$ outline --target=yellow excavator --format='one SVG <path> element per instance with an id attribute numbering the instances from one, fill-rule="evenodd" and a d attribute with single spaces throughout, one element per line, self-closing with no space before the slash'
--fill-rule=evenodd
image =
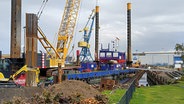
<path id="1" fill-rule="evenodd" d="M 26 73 L 30 73 L 31 72 L 36 73 L 35 79 L 38 84 L 39 80 L 39 76 L 40 70 L 37 68 L 28 68 L 27 65 L 25 65 L 15 73 L 12 75 L 11 74 L 9 78 L 4 76 L 5 71 L 2 71 L 1 69 L 0 74 L 0 83 L 4 83 L 5 84 L 11 82 L 9 83 L 14 82 L 16 84 L 23 86 L 25 86 L 26 82 Z"/>

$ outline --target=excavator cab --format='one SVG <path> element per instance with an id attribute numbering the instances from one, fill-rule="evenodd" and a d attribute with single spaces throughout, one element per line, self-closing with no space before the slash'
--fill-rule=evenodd
<path id="1" fill-rule="evenodd" d="M 0 82 L 3 82 L 8 81 L 11 74 L 11 70 L 10 65 L 11 63 L 9 59 L 0 59 Z"/>

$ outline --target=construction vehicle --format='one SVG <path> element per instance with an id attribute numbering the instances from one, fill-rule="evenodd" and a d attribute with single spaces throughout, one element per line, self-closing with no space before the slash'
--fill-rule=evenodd
<path id="1" fill-rule="evenodd" d="M 26 82 L 26 73 L 29 72 L 35 72 L 36 74 L 36 81 L 38 84 L 39 80 L 39 74 L 40 72 L 38 68 L 28 68 L 27 65 L 24 65 L 22 68 L 12 75 L 10 76 L 10 80 L 12 80 L 17 84 L 24 86 Z"/>
<path id="2" fill-rule="evenodd" d="M 58 63 L 61 63 L 61 67 L 65 67 L 65 60 L 68 53 L 68 50 L 70 46 L 73 36 L 77 18 L 81 0 L 66 0 L 65 8 L 64 11 L 63 16 L 58 33 L 58 37 L 57 44 L 56 48 L 50 43 L 44 34 L 40 27 L 38 27 L 38 32 L 42 35 L 39 37 L 38 38 L 42 45 L 50 56 L 50 67 L 58 67 Z"/>
<path id="3" fill-rule="evenodd" d="M 132 67 L 136 68 L 140 68 L 141 67 L 141 63 L 138 59 L 136 62 L 132 63 Z"/>
<path id="4" fill-rule="evenodd" d="M 0 62 L 0 83 L 4 83 L 5 86 L 7 83 L 12 83 L 12 82 L 18 85 L 25 86 L 26 82 L 26 73 L 29 72 L 35 72 L 36 74 L 36 81 L 38 84 L 39 80 L 39 74 L 40 72 L 38 68 L 28 68 L 27 65 L 25 65 L 20 69 L 18 71 L 11 75 L 12 71 L 11 73 L 11 68 L 9 67 L 10 63 L 11 62 L 7 59 L 1 59 Z"/>
<path id="5" fill-rule="evenodd" d="M 9 59 L 0 59 L 0 79 L 1 83 L 3 81 L 8 81 L 10 77 L 11 73 L 10 63 L 11 63 Z"/>

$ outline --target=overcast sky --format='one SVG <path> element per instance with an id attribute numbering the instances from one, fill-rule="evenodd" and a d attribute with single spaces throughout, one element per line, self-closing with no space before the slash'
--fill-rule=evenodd
<path id="1" fill-rule="evenodd" d="M 184 35 L 184 9 L 183 4 L 184 6 L 184 0 L 99 0 L 100 12 L 100 42 L 107 48 L 107 44 L 114 40 L 117 36 L 120 39 L 119 44 L 119 48 L 118 46 L 119 51 L 126 51 L 127 25 L 126 8 L 128 2 L 132 2 L 132 51 L 138 50 L 138 52 L 151 51 L 168 51 L 173 50 L 176 43 L 183 43 Z M 39 22 L 39 25 L 42 29 L 46 35 L 48 39 L 53 43 L 55 35 L 59 28 L 60 22 L 62 17 L 65 0 L 48 0 L 48 3 L 45 8 Z M 0 0 L 0 30 L 1 34 L 0 41 L 0 49 L 5 53 L 10 53 L 10 35 L 11 7 L 10 9 L 11 4 L 11 0 Z M 77 42 L 82 40 L 83 33 L 77 32 L 83 28 L 88 18 L 91 11 L 96 5 L 96 0 L 82 0 L 81 8 L 79 14 L 79 18 L 77 23 L 76 30 L 74 36 L 73 42 L 75 45 L 75 49 L 77 49 Z M 37 13 L 43 1 L 44 0 L 22 0 L 22 47 L 24 40 L 23 42 L 24 33 L 23 28 L 25 25 L 25 13 Z M 91 38 L 91 50 L 94 50 L 94 31 Z M 39 49 L 44 51 L 41 47 Z"/>

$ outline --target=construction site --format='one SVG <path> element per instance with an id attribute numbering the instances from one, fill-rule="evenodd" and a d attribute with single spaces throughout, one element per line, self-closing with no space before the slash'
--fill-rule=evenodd
<path id="1" fill-rule="evenodd" d="M 125 16 L 122 15 L 123 21 L 127 25 L 119 31 L 124 31 L 126 32 L 123 37 L 116 34 L 116 32 L 111 32 L 116 35 L 109 34 L 102 35 L 103 29 L 111 25 L 105 27 L 101 26 L 101 21 L 110 21 L 100 15 L 104 8 L 101 9 L 102 1 L 98 0 L 91 2 L 92 1 L 74 0 L 63 0 L 61 7 L 50 7 L 54 11 L 48 10 L 49 6 L 53 5 L 55 1 L 47 0 L 39 0 L 40 5 L 34 5 L 33 0 L 27 7 L 26 1 L 20 0 L 12 0 L 3 4 L 9 4 L 10 13 L 8 13 L 10 18 L 6 18 L 10 23 L 10 35 L 2 33 L 9 36 L 8 40 L 1 38 L 2 43 L 0 50 L 0 103 L 3 104 L 130 104 L 146 104 L 136 99 L 140 88 L 152 88 L 152 86 L 179 86 L 180 91 L 184 91 L 184 72 L 183 67 L 184 45 L 176 44 L 175 50 L 154 51 L 150 51 L 138 52 L 139 49 L 134 46 L 136 40 L 139 36 L 135 37 L 131 34 L 140 33 L 132 30 L 133 23 L 137 23 L 132 18 L 132 3 L 130 2 L 123 2 L 122 5 L 124 9 L 120 10 Z M 183 95 L 178 95 L 179 102 L 175 104 L 184 104 Z M 10 39 L 9 48 L 4 48 L 9 41 Z M 61 19 L 58 20 L 54 20 L 55 15 Z M 120 90 L 121 90 L 119 96 L 114 94 Z M 53 25 L 57 26 L 59 29 L 53 29 Z M 56 8 L 61 12 L 56 14 Z M 174 104 L 172 101 L 165 104 Z M 125 36 L 126 37 L 125 41 L 121 42 Z M 108 37 L 111 41 L 106 40 Z M 38 11 L 34 9 L 38 7 Z M 159 102 L 156 104 L 164 104 Z M 108 90 L 111 93 L 107 94 Z M 53 30 L 57 31 L 55 34 Z"/>

